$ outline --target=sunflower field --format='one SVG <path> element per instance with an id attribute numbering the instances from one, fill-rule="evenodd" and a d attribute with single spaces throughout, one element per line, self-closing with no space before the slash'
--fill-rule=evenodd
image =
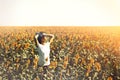
<path id="1" fill-rule="evenodd" d="M 36 26 L 28 27 L 22 27 L 18 26 L 20 27 L 0 27 L 0 80 L 120 80 L 120 28 L 118 27 L 41 27 L 34 27 Z M 34 56 L 37 54 L 34 38 L 36 32 L 42 32 L 40 31 L 56 35 L 54 41 L 51 43 L 50 48 L 50 58 L 51 62 L 47 69 L 47 71 L 45 74 L 43 67 L 41 67 L 37 66 L 38 59 Z"/>

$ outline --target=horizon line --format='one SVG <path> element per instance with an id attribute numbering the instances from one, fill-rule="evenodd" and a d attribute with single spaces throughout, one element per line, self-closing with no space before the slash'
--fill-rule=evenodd
<path id="1" fill-rule="evenodd" d="M 0 26 L 1 27 L 120 27 L 120 26 L 57 26 L 59 25 L 55 26 L 57 25 L 51 26 L 21 26 L 17 25 L 19 26 Z"/>

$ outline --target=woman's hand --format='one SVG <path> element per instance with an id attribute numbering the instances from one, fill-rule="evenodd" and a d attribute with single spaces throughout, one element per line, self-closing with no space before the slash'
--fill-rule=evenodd
<path id="1" fill-rule="evenodd" d="M 48 34 L 44 33 L 42 34 L 45 36 Z"/>
<path id="2" fill-rule="evenodd" d="M 39 34 L 35 35 L 36 40 L 37 39 L 39 35 L 37 35 Z"/>

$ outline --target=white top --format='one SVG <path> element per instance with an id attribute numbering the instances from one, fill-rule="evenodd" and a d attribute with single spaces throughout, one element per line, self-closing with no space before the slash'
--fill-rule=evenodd
<path id="1" fill-rule="evenodd" d="M 43 45 L 41 44 L 38 44 L 38 48 L 39 56 L 39 60 L 38 64 L 41 65 L 42 65 L 46 66 L 50 64 L 50 43 L 48 42 Z"/>

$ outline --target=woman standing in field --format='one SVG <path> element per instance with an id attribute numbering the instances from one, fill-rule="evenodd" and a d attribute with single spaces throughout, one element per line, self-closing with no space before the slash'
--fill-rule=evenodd
<path id="1" fill-rule="evenodd" d="M 39 57 L 38 64 L 40 66 L 46 66 L 50 65 L 50 43 L 53 42 L 54 36 L 53 34 L 48 34 L 41 32 L 39 34 L 38 32 L 35 36 L 35 38 L 38 50 L 38 59 Z M 49 41 L 47 41 L 47 37 L 50 37 Z"/>

